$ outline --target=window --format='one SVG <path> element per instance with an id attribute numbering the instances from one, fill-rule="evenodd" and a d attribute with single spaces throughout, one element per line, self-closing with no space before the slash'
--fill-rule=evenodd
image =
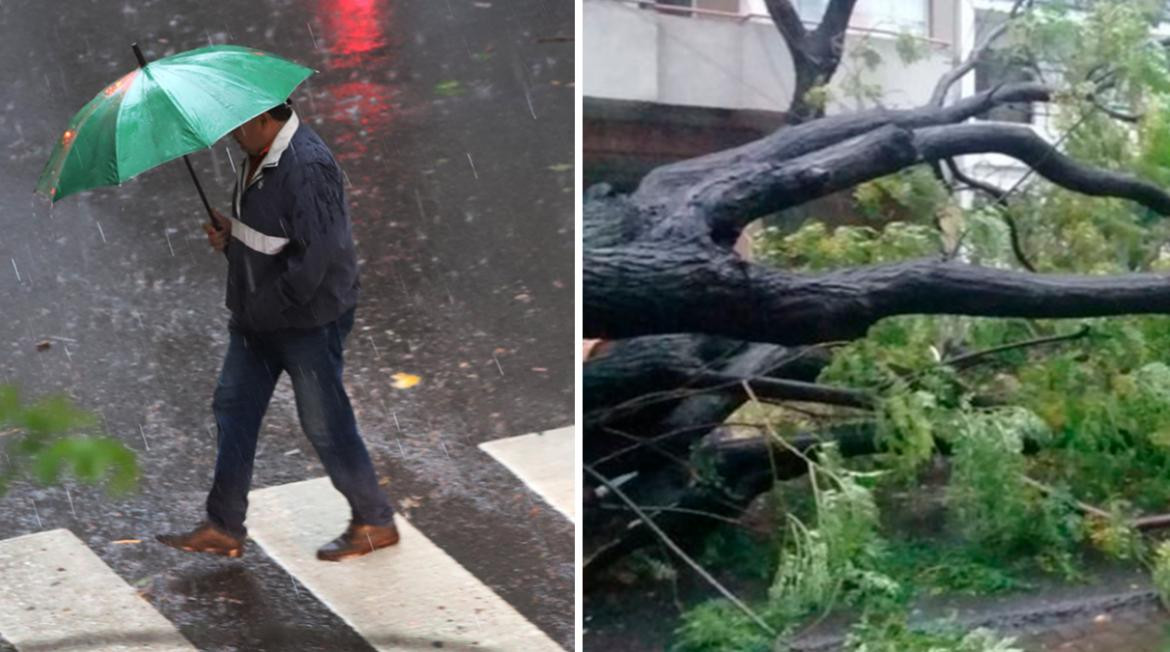
<path id="1" fill-rule="evenodd" d="M 919 35 L 926 35 L 928 31 L 928 0 L 858 0 L 849 25 L 856 28 L 879 29 L 896 32 L 904 31 Z M 819 22 L 828 4 L 828 0 L 793 0 L 798 12 L 805 21 Z"/>

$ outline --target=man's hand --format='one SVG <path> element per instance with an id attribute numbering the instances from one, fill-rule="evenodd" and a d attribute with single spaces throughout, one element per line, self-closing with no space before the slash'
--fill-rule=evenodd
<path id="1" fill-rule="evenodd" d="M 213 222 L 204 223 L 203 226 L 208 238 L 209 243 L 213 249 L 219 252 L 224 250 L 230 237 L 231 223 L 229 219 L 217 211 L 212 209 Z"/>

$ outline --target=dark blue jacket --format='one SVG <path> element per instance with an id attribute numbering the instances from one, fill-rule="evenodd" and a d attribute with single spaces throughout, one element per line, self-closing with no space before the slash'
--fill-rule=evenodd
<path id="1" fill-rule="evenodd" d="M 262 164 L 260 175 L 239 194 L 245 172 L 241 170 L 233 200 L 232 238 L 225 250 L 228 260 L 228 274 L 226 304 L 232 314 L 231 326 L 245 331 L 263 332 L 289 328 L 310 328 L 332 322 L 356 305 L 360 286 L 356 258 L 341 169 L 320 137 L 305 124 L 299 124 L 279 159 Z"/>

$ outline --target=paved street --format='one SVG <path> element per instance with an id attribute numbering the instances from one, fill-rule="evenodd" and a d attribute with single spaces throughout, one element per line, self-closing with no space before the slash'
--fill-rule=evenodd
<path id="1" fill-rule="evenodd" d="M 69 117 L 105 85 L 135 65 L 129 44 L 138 40 L 148 60 L 214 42 L 254 46 L 301 62 L 318 70 L 293 96 L 296 111 L 331 147 L 345 171 L 363 277 L 363 296 L 348 347 L 346 381 L 377 470 L 416 537 L 436 566 L 468 581 L 469 591 L 565 649 L 572 649 L 573 526 L 560 507 L 546 502 L 560 490 L 535 487 L 541 469 L 521 473 L 479 445 L 570 425 L 573 406 L 573 6 L 568 0 L 467 1 L 320 0 L 69 2 L 6 0 L 0 6 L 2 79 L 0 105 L 0 260 L 4 318 L 0 323 L 0 381 L 17 383 L 31 397 L 60 391 L 99 415 L 109 433 L 137 451 L 143 475 L 138 492 L 118 499 L 79 484 L 50 488 L 18 483 L 0 502 L 0 540 L 65 529 L 198 650 L 351 650 L 461 648 L 476 636 L 370 640 L 345 608 L 322 597 L 347 585 L 305 573 L 260 540 L 239 560 L 205 559 L 152 544 L 153 533 L 192 526 L 200 517 L 214 459 L 210 397 L 226 345 L 225 261 L 206 246 L 200 202 L 181 163 L 174 162 L 118 187 L 68 197 L 53 208 L 32 193 L 36 178 Z M 278 489 L 325 475 L 298 426 L 288 379 L 281 379 L 262 432 L 253 489 Z M 215 203 L 226 210 L 239 150 L 225 141 L 191 157 Z M 320 521 L 293 511 L 280 527 L 303 533 L 308 550 L 323 543 Z M 421 566 L 418 577 L 377 585 L 389 605 L 433 581 Z M 392 378 L 402 372 L 422 378 L 415 387 L 396 389 Z"/>

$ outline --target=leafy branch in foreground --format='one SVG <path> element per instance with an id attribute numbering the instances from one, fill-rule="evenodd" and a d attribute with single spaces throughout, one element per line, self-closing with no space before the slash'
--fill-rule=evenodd
<path id="1" fill-rule="evenodd" d="M 0 494 L 4 494 L 13 480 L 28 476 L 46 485 L 59 482 L 63 473 L 69 473 L 83 482 L 96 483 L 108 478 L 110 488 L 117 492 L 129 491 L 137 483 L 138 471 L 135 453 L 117 440 L 109 437 L 93 437 L 68 434 L 98 425 L 93 415 L 78 409 L 65 397 L 52 397 L 29 403 L 24 400 L 15 385 L 0 386 L 0 448 L 4 452 L 6 463 L 0 474 Z"/>

